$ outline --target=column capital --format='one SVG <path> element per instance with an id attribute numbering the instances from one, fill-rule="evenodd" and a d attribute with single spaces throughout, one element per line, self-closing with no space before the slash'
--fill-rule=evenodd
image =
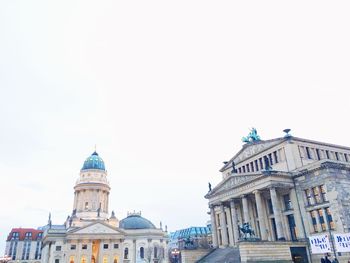
<path id="1" fill-rule="evenodd" d="M 224 203 L 220 203 L 220 208 L 222 211 L 226 208 L 225 207 Z"/>
<path id="2" fill-rule="evenodd" d="M 216 209 L 214 208 L 220 206 L 220 203 L 212 203 L 214 204 L 209 204 L 209 208 Z"/>
<path id="3" fill-rule="evenodd" d="M 256 189 L 255 191 L 254 189 L 252 193 L 255 194 L 260 194 L 261 192 L 261 190 L 260 189 Z"/>

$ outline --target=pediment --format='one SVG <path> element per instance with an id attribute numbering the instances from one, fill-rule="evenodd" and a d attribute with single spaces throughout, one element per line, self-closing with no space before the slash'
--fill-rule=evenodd
<path id="1" fill-rule="evenodd" d="M 245 147 L 237 154 L 233 158 L 233 160 L 235 163 L 236 164 L 250 157 L 276 145 L 280 143 L 282 141 L 280 140 L 273 140 L 269 141 L 263 141 L 259 143 L 253 144 L 248 145 Z"/>
<path id="2" fill-rule="evenodd" d="M 113 227 L 106 224 L 99 222 L 97 222 L 78 229 L 75 229 L 71 232 L 69 233 L 74 234 L 124 234 L 124 233 L 117 229 Z"/>
<path id="3" fill-rule="evenodd" d="M 252 143 L 248 143 L 244 145 L 242 149 L 232 158 L 231 159 L 220 171 L 224 171 L 226 168 L 231 167 L 231 164 L 233 160 L 236 165 L 245 160 L 268 149 L 274 146 L 279 144 L 285 140 L 285 138 L 278 138 L 273 140 L 261 141 Z"/>
<path id="4" fill-rule="evenodd" d="M 214 188 L 208 195 L 209 196 L 213 196 L 220 193 L 233 188 L 238 187 L 243 184 L 249 182 L 258 178 L 262 176 L 262 174 L 254 174 L 244 175 L 234 174 L 225 179 L 225 180 Z"/>

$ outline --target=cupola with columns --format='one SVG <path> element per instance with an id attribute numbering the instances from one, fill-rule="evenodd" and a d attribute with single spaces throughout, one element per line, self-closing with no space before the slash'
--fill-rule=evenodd
<path id="1" fill-rule="evenodd" d="M 100 156 L 95 151 L 86 159 L 80 172 L 80 175 L 74 188 L 74 200 L 72 217 L 81 220 L 108 220 L 108 204 L 110 189 L 109 183 L 107 179 L 107 173 L 104 162 Z"/>

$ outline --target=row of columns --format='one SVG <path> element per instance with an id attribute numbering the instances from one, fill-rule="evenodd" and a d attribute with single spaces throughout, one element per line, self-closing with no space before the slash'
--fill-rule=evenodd
<path id="1" fill-rule="evenodd" d="M 213 204 L 210 208 L 211 219 L 212 227 L 212 232 L 213 246 L 217 247 L 220 245 L 227 246 L 230 244 L 234 245 L 238 242 L 239 236 L 238 223 L 238 219 L 235 207 L 235 199 L 231 199 L 229 202 L 229 215 L 226 221 L 225 205 L 222 203 L 220 203 L 219 216 L 221 240 L 221 244 L 219 244 L 218 230 L 219 226 L 217 224 L 215 207 Z M 282 212 L 275 187 L 271 187 L 269 190 L 270 194 L 276 228 L 276 234 L 278 240 L 285 240 L 283 228 L 283 223 Z M 257 213 L 260 229 L 260 236 L 261 240 L 268 240 L 268 219 L 264 210 L 263 198 L 262 198 L 260 190 L 256 190 L 252 192 L 254 193 L 257 211 Z M 242 205 L 242 210 L 241 214 L 243 223 L 251 223 L 249 215 L 248 199 L 246 195 L 240 197 L 240 201 Z"/>

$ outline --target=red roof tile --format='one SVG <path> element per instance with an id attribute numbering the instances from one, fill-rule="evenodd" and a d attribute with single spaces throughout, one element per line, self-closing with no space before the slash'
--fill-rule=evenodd
<path id="1" fill-rule="evenodd" d="M 36 240 L 38 236 L 39 233 L 44 233 L 42 232 L 44 231 L 31 228 L 13 228 L 9 234 L 7 238 L 7 241 L 10 241 L 12 237 L 15 232 L 19 233 L 19 240 L 21 241 L 25 239 L 25 234 L 29 232 L 32 233 L 32 240 Z"/>

